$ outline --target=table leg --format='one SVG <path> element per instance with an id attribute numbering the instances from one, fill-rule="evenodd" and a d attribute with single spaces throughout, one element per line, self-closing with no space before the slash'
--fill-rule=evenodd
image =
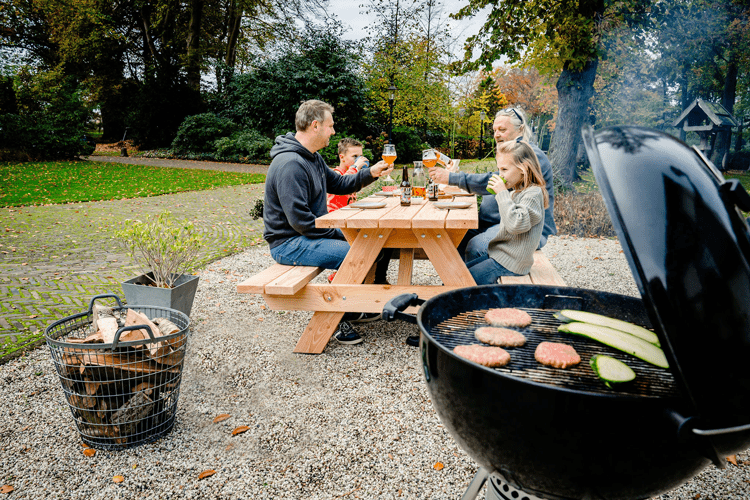
<path id="1" fill-rule="evenodd" d="M 400 248 L 399 271 L 397 285 L 412 285 L 412 275 L 414 256 L 414 248 Z"/>
<path id="2" fill-rule="evenodd" d="M 414 234 L 441 278 L 444 284 L 449 285 L 475 286 L 476 284 L 448 234 L 444 229 L 419 229 L 413 229 Z"/>
<path id="3" fill-rule="evenodd" d="M 393 229 L 372 228 L 374 229 L 362 229 L 353 242 L 351 248 L 333 280 L 331 285 L 344 284 L 362 284 Z M 295 347 L 294 352 L 314 354 L 322 353 L 344 314 L 343 312 L 315 312 Z"/>

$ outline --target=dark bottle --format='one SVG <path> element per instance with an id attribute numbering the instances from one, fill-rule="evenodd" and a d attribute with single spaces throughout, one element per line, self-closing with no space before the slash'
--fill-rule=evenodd
<path id="1" fill-rule="evenodd" d="M 427 196 L 429 201 L 438 201 L 438 185 L 429 177 L 427 188 Z"/>
<path id="2" fill-rule="evenodd" d="M 401 196 L 400 200 L 401 206 L 411 206 L 412 189 L 411 184 L 409 181 L 408 173 L 408 169 L 406 165 L 403 167 L 402 180 L 400 185 L 401 189 Z"/>

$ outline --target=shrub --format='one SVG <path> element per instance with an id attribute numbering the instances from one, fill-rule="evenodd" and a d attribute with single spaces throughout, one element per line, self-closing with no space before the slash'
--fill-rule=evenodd
<path id="1" fill-rule="evenodd" d="M 229 137 L 224 137 L 215 141 L 214 145 L 218 158 L 225 158 L 245 157 L 251 159 L 268 160 L 271 147 L 273 146 L 273 141 L 263 136 L 258 132 L 254 130 L 245 130 L 235 133 Z"/>
<path id="2" fill-rule="evenodd" d="M 586 193 L 579 193 L 573 190 L 563 192 L 557 192 L 554 201 L 554 216 L 556 225 L 558 229 L 558 234 L 563 234 L 581 237 L 615 237 L 616 233 L 609 217 L 602 195 L 597 191 L 593 191 Z"/>
<path id="3" fill-rule="evenodd" d="M 6 151 L 5 156 L 29 157 L 33 159 L 64 159 L 73 158 L 79 155 L 88 154 L 92 151 L 90 144 L 85 140 L 85 127 L 89 114 L 80 97 L 78 85 L 70 78 L 59 83 L 50 80 L 44 81 L 45 75 L 26 75 L 19 90 L 19 99 L 24 105 L 18 107 L 19 113 L 10 113 L 0 114 L 0 150 Z"/>
<path id="4" fill-rule="evenodd" d="M 199 153 L 209 153 L 214 151 L 215 143 L 219 139 L 230 136 L 237 130 L 238 126 L 232 121 L 226 118 L 222 118 L 212 113 L 204 113 L 186 117 L 178 128 L 177 134 L 172 144 L 172 148 L 180 153 L 190 152 Z"/>
<path id="5" fill-rule="evenodd" d="M 329 145 L 318 151 L 330 167 L 338 166 L 339 162 L 338 153 L 338 144 L 341 139 L 345 137 L 353 137 L 366 145 L 366 141 L 363 141 L 347 133 L 338 133 L 330 138 Z M 374 158 L 371 150 L 363 146 L 363 155 L 370 160 L 371 165 L 377 162 L 381 158 Z"/>
<path id="6" fill-rule="evenodd" d="M 731 154 L 727 162 L 726 169 L 729 170 L 742 170 L 742 171 L 750 169 L 750 151 L 743 150 L 735 153 Z"/>

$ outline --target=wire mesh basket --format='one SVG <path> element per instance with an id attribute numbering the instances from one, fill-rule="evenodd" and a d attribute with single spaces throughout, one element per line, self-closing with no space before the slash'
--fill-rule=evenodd
<path id="1" fill-rule="evenodd" d="M 119 296 L 106 294 L 93 297 L 86 312 L 67 317 L 51 324 L 45 330 L 45 336 L 68 404 L 83 442 L 95 448 L 112 450 L 132 447 L 156 440 L 171 430 L 175 419 L 182 371 L 187 345 L 190 320 L 184 313 L 170 308 L 141 305 L 123 306 Z M 106 298 L 114 298 L 118 306 L 103 306 L 94 302 Z"/>

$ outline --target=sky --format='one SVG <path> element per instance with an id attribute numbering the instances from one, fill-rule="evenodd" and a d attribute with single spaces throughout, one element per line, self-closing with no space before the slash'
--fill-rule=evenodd
<path id="1" fill-rule="evenodd" d="M 359 5 L 367 3 L 367 0 L 328 0 L 329 12 L 334 14 L 345 24 L 353 29 L 344 35 L 344 39 L 357 39 L 361 37 L 361 33 L 366 32 L 368 25 L 373 22 L 373 17 L 359 13 L 364 10 Z M 469 36 L 477 33 L 485 20 L 481 13 L 471 18 L 459 21 L 447 19 L 448 14 L 457 12 L 461 7 L 468 4 L 468 0 L 443 0 L 443 18 L 452 28 L 452 34 L 458 37 L 460 43 L 456 44 L 454 54 L 457 58 L 463 56 L 463 41 Z"/>

